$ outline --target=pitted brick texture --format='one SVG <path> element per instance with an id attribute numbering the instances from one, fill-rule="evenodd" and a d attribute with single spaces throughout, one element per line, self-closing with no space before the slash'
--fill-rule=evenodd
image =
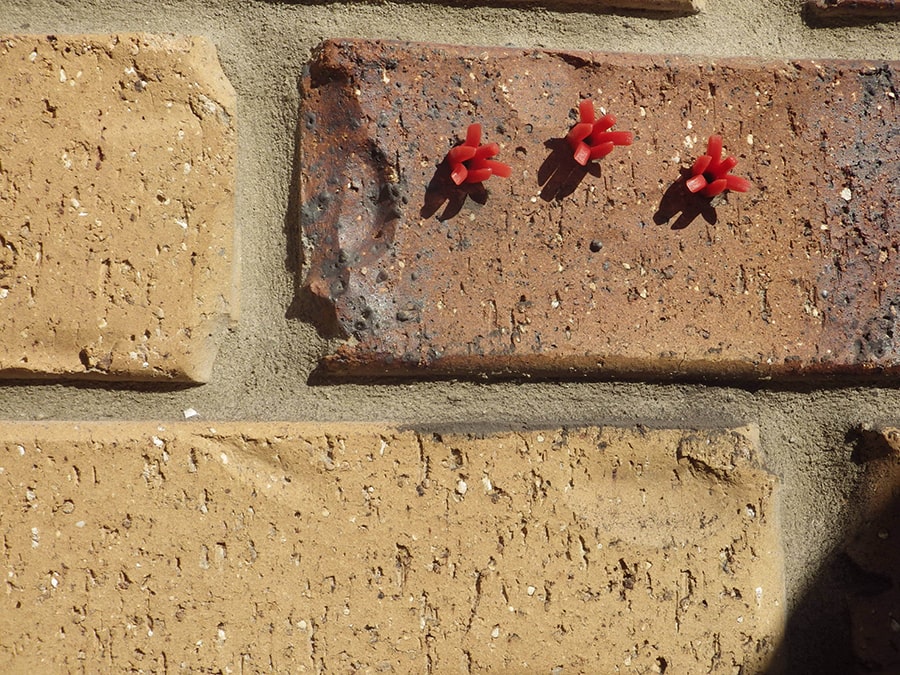
<path id="1" fill-rule="evenodd" d="M 0 376 L 56 376 L 97 378 L 207 380 L 215 353 L 215 337 L 236 310 L 233 283 L 233 207 L 235 147 L 234 94 L 219 65 L 213 47 L 202 38 L 124 35 L 116 36 L 13 36 L 0 39 L 0 308 Z"/>
<path id="2" fill-rule="evenodd" d="M 773 377 L 861 375 L 900 367 L 898 228 L 900 221 L 900 136 L 896 135 L 897 104 L 896 63 L 831 61 L 774 62 L 474 48 L 338 40 L 321 45 L 304 85 L 302 194 L 304 232 L 310 251 L 309 289 L 333 303 L 338 321 L 350 341 L 324 363 L 338 374 L 460 375 L 500 374 Z M 589 98 L 618 117 L 616 129 L 634 131 L 634 145 L 617 149 L 588 172 L 575 164 L 563 138 L 574 123 L 578 100 Z M 484 125 L 484 142 L 497 142 L 514 174 L 465 189 L 453 187 L 442 159 L 473 121 Z M 753 182 L 752 191 L 712 201 L 689 196 L 681 181 L 711 134 L 721 134 L 738 163 L 735 173 Z"/>
<path id="3" fill-rule="evenodd" d="M 6 591 L 0 600 L 0 669 L 4 672 L 79 670 L 187 670 L 327 672 L 711 672 L 760 672 L 779 641 L 784 611 L 775 478 L 759 468 L 754 430 L 681 431 L 605 428 L 574 428 L 485 435 L 404 431 L 386 427 L 278 424 L 20 424 L 4 425 L 0 442 L 0 506 Z"/>
<path id="4" fill-rule="evenodd" d="M 857 570 L 847 595 L 853 645 L 859 673 L 887 673 L 900 672 L 900 567 L 900 427 L 882 427 L 863 432 L 863 440 L 858 450 L 864 469 L 861 494 L 854 501 L 854 514 L 857 519 L 852 537 L 846 542 L 845 551 Z"/>
<path id="5" fill-rule="evenodd" d="M 895 20 L 900 19 L 900 4 L 895 0 L 807 0 L 807 9 L 815 18 L 827 21 L 834 19 L 840 20 L 869 19 Z"/>

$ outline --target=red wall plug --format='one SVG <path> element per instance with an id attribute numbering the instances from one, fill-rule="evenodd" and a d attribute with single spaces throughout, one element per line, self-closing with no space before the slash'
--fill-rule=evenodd
<path id="1" fill-rule="evenodd" d="M 616 122 L 615 116 L 608 113 L 595 121 L 595 113 L 593 104 L 591 100 L 582 100 L 579 106 L 580 120 L 570 131 L 566 137 L 573 150 L 575 161 L 584 167 L 590 161 L 597 160 L 609 154 L 615 146 L 627 146 L 633 143 L 633 133 L 626 131 L 608 131 Z"/>
<path id="2" fill-rule="evenodd" d="M 468 127 L 465 142 L 451 149 L 445 157 L 451 168 L 451 178 L 457 186 L 463 183 L 480 183 L 495 175 L 502 177 L 510 177 L 512 168 L 501 162 L 490 159 L 498 154 L 500 149 L 496 142 L 481 146 L 481 124 L 472 124 Z"/>

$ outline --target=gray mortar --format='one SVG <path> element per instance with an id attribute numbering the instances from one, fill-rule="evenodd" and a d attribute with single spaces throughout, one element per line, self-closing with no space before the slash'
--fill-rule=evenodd
<path id="1" fill-rule="evenodd" d="M 811 28 L 801 19 L 801 0 L 708 0 L 706 12 L 684 18 L 657 18 L 631 14 L 596 15 L 583 11 L 447 6 L 419 3 L 329 4 L 226 0 L 213 3 L 196 0 L 0 0 L 0 33 L 107 33 L 121 31 L 202 34 L 215 42 L 224 69 L 237 92 L 239 145 L 236 218 L 242 247 L 241 324 L 223 340 L 210 384 L 183 388 L 89 384 L 0 384 L 0 420 L 182 419 L 185 408 L 196 408 L 202 420 L 386 421 L 406 426 L 521 427 L 583 422 L 684 428 L 758 423 L 765 462 L 783 481 L 782 514 L 791 620 L 788 672 L 846 672 L 848 639 L 836 609 L 842 582 L 840 569 L 824 563 L 853 521 L 853 499 L 859 473 L 846 435 L 862 423 L 899 422 L 900 390 L 884 387 L 794 390 L 637 383 L 493 383 L 433 382 L 390 385 L 308 386 L 307 379 L 320 357 L 335 345 L 321 338 L 294 303 L 299 271 L 287 244 L 298 245 L 288 213 L 289 191 L 295 188 L 294 145 L 298 114 L 298 78 L 313 46 L 326 37 L 356 37 L 551 48 L 785 58 L 843 58 L 900 59 L 900 28 L 890 23 L 851 27 Z"/>

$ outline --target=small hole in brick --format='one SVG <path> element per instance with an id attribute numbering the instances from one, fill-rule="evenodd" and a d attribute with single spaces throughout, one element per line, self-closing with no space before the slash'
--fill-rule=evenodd
<path id="1" fill-rule="evenodd" d="M 592 240 L 590 243 L 589 248 L 591 252 L 596 253 L 600 251 L 603 247 L 603 242 L 596 240 Z"/>

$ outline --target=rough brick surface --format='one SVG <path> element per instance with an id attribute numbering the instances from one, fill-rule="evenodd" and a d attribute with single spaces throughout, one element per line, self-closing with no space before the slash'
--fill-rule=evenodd
<path id="1" fill-rule="evenodd" d="M 845 551 L 854 564 L 859 582 L 848 594 L 854 650 L 860 673 L 900 673 L 900 428 L 886 427 L 865 434 L 866 440 L 860 453 L 865 469 L 862 494 L 854 510 L 859 521 L 855 533 L 845 547 Z"/>
<path id="2" fill-rule="evenodd" d="M 310 250 L 309 289 L 333 303 L 338 323 L 350 340 L 324 364 L 334 373 L 391 374 L 569 373 L 762 377 L 895 371 L 900 363 L 898 233 L 900 151 L 895 63 L 725 60 L 715 62 L 674 57 L 488 49 L 356 41 L 325 42 L 311 63 L 304 87 L 302 200 L 303 227 Z M 574 123 L 578 100 L 588 97 L 618 117 L 617 129 L 634 131 L 634 145 L 617 149 L 588 171 L 573 163 L 564 137 Z M 452 186 L 444 157 L 473 121 L 484 125 L 484 142 L 497 142 L 513 175 L 463 189 Z M 723 135 L 727 152 L 739 158 L 735 173 L 752 181 L 752 191 L 711 201 L 688 194 L 683 177 L 711 134 Z"/>
<path id="3" fill-rule="evenodd" d="M 13 377 L 54 375 L 100 378 L 203 380 L 209 376 L 215 351 L 214 336 L 236 309 L 232 287 L 233 191 L 235 151 L 234 92 L 222 72 L 211 44 L 199 38 L 124 35 L 118 36 L 13 36 L 0 39 L 0 314 L 0 375 Z"/>
<path id="4" fill-rule="evenodd" d="M 760 672 L 780 636 L 783 608 L 775 479 L 757 466 L 757 442 L 752 429 L 695 432 L 580 428 L 481 435 L 404 431 L 383 427 L 226 424 L 23 424 L 6 424 L 0 433 L 0 532 L 6 589 L 0 601 L 0 670 L 7 672 L 166 670 L 313 672 L 709 672 Z"/>
<path id="5" fill-rule="evenodd" d="M 891 19 L 895 20 L 900 19 L 900 4 L 895 0 L 807 0 L 807 7 L 812 16 L 822 20 L 837 19 Z"/>
<path id="6" fill-rule="evenodd" d="M 695 13 L 705 8 L 707 0 L 569 0 L 559 4 L 582 4 L 589 7 L 593 11 L 608 9 L 630 9 L 657 12 Z"/>

